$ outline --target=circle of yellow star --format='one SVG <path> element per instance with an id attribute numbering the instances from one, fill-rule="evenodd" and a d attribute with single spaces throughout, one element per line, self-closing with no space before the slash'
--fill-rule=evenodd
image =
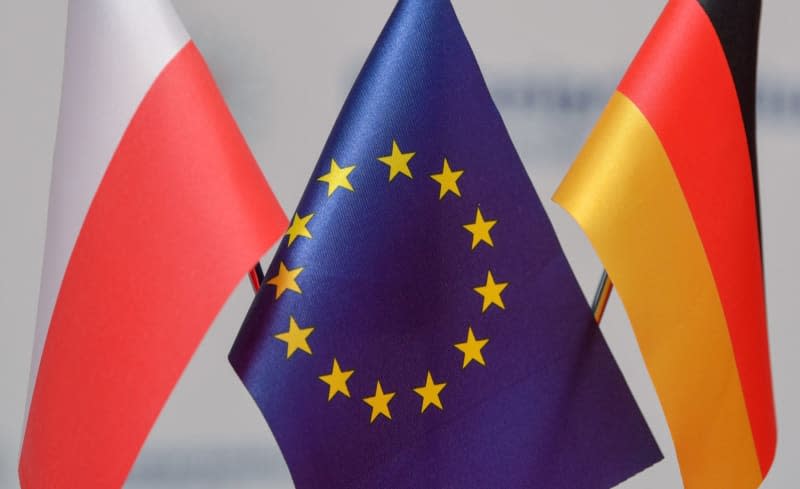
<path id="1" fill-rule="evenodd" d="M 352 192 L 355 191 L 348 179 L 348 177 L 355 168 L 355 164 L 347 167 L 339 167 L 335 159 L 331 159 L 330 169 L 328 173 L 318 178 L 318 181 L 328 183 L 328 188 L 327 193 L 328 197 L 332 196 L 335 191 L 339 188 L 343 188 Z"/>
<path id="2" fill-rule="evenodd" d="M 313 237 L 307 227 L 309 221 L 313 218 L 314 214 L 312 213 L 302 217 L 297 213 L 295 213 L 291 224 L 286 233 L 289 237 L 288 246 L 291 246 L 294 241 L 300 236 L 310 239 Z"/>
<path id="3" fill-rule="evenodd" d="M 352 376 L 355 370 L 342 371 L 336 358 L 334 358 L 333 361 L 331 373 L 329 374 L 319 376 L 320 380 L 329 386 L 328 401 L 331 401 L 336 394 L 340 393 L 349 398 L 350 394 L 347 384 L 348 379 Z"/>
<path id="4" fill-rule="evenodd" d="M 266 283 L 270 285 L 274 285 L 276 288 L 275 298 L 278 299 L 287 289 L 297 293 L 301 294 L 302 290 L 297 283 L 296 279 L 303 270 L 303 268 L 288 269 L 282 260 L 279 264 L 279 269 L 278 274 L 268 280 Z"/>
<path id="5" fill-rule="evenodd" d="M 403 174 L 410 178 L 413 178 L 412 174 L 408 166 L 410 160 L 415 156 L 415 152 L 403 153 L 394 139 L 392 142 L 392 150 L 390 155 L 377 158 L 380 161 L 389 167 L 389 179 L 390 183 L 398 174 Z"/>
<path id="6" fill-rule="evenodd" d="M 468 326 L 467 338 L 465 342 L 455 344 L 454 347 L 463 352 L 464 356 L 462 367 L 462 369 L 474 361 L 484 366 L 486 365 L 482 354 L 482 350 L 490 340 L 488 338 L 477 340 L 474 335 L 472 328 Z"/>
<path id="7" fill-rule="evenodd" d="M 441 173 L 430 175 L 432 179 L 440 184 L 439 200 L 443 199 L 448 192 L 451 192 L 460 198 L 461 196 L 460 190 L 457 184 L 458 179 L 463 175 L 464 171 L 460 170 L 453 171 L 450 167 L 448 160 L 445 157 L 443 164 L 443 168 Z"/>
<path id="8" fill-rule="evenodd" d="M 443 410 L 443 406 L 440 399 L 439 395 L 446 385 L 446 383 L 435 384 L 433 380 L 430 371 L 428 371 L 425 385 L 413 389 L 415 393 L 416 393 L 422 397 L 421 413 L 424 413 L 427 408 L 431 405 L 435 405 L 438 409 Z"/>
<path id="9" fill-rule="evenodd" d="M 485 312 L 491 305 L 495 305 L 501 309 L 505 309 L 501 296 L 502 291 L 508 286 L 508 282 L 496 283 L 492 274 L 491 271 L 488 271 L 485 285 L 476 287 L 474 289 L 477 293 L 483 297 L 482 312 Z"/>
<path id="10" fill-rule="evenodd" d="M 290 315 L 289 330 L 275 335 L 275 338 L 286 343 L 287 345 L 287 350 L 286 359 L 290 358 L 298 349 L 304 351 L 310 355 L 312 352 L 307 340 L 310 334 L 314 331 L 314 327 L 300 328 L 295 319 Z"/>
<path id="11" fill-rule="evenodd" d="M 494 227 L 498 220 L 493 220 L 485 221 L 480 209 L 479 207 L 476 212 L 475 222 L 463 225 L 464 228 L 472 234 L 472 242 L 471 249 L 475 249 L 479 243 L 484 242 L 493 248 L 493 242 L 489 231 Z"/>
<path id="12" fill-rule="evenodd" d="M 384 394 L 380 381 L 377 381 L 376 389 L 374 396 L 363 398 L 363 401 L 372 408 L 371 414 L 370 423 L 374 422 L 378 415 L 382 415 L 391 420 L 391 414 L 388 405 L 389 403 L 396 394 L 392 392 Z"/>

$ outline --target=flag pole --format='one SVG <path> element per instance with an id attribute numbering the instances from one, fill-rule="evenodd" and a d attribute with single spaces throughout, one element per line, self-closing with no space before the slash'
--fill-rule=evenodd
<path id="1" fill-rule="evenodd" d="M 599 325 L 603 317 L 611 292 L 613 288 L 613 284 L 610 279 L 605 269 L 604 269 L 601 276 L 595 295 L 592 305 L 593 312 L 596 323 Z"/>
<path id="2" fill-rule="evenodd" d="M 260 262 L 257 262 L 255 266 L 250 270 L 248 275 L 250 279 L 252 287 L 253 287 L 254 293 L 258 292 L 260 286 L 264 279 L 264 274 Z"/>

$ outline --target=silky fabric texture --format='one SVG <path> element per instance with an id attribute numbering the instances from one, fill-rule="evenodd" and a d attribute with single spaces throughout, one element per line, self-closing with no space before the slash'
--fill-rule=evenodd
<path id="1" fill-rule="evenodd" d="M 286 219 L 227 108 L 202 57 L 191 41 L 161 71 L 131 120 L 93 198 L 66 269 L 43 350 L 20 456 L 19 475 L 22 489 L 63 487 L 85 489 L 122 487 L 155 420 L 204 335 L 235 286 L 283 230 Z M 186 280 L 186 263 L 192 263 L 193 276 Z"/>
<path id="2" fill-rule="evenodd" d="M 491 98 L 449 1 L 400 1 L 361 72 L 323 150 L 286 237 L 277 252 L 231 352 L 230 361 L 265 416 L 299 488 L 512 487 L 609 488 L 661 459 L 660 453 L 596 324 Z"/>
<path id="3" fill-rule="evenodd" d="M 772 388 L 755 179 L 752 99 L 760 1 L 670 0 L 630 66 L 592 134 L 553 198 L 572 214 L 592 241 L 626 308 L 669 425 L 686 488 L 712 487 L 757 488 L 772 466 L 776 445 L 776 427 Z M 742 34 L 734 42 L 732 31 Z"/>
<path id="4" fill-rule="evenodd" d="M 616 92 L 555 197 L 584 229 L 603 260 L 631 319 L 644 359 L 657 390 L 669 425 L 686 487 L 753 488 L 760 483 L 761 477 L 724 312 L 703 246 L 671 164 L 653 129 L 639 110 L 625 95 Z M 590 185 L 598 190 L 591 192 L 586 190 Z M 625 186 L 626 192 L 620 192 L 617 186 Z"/>

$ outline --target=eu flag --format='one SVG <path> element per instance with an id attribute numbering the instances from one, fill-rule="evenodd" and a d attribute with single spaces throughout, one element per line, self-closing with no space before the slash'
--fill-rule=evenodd
<path id="1" fill-rule="evenodd" d="M 280 247 L 229 356 L 231 362 L 270 425 L 298 488 L 420 488 L 523 487 L 564 488 L 611 487 L 660 459 L 660 453 L 582 295 L 536 193 L 513 146 L 450 3 L 442 0 L 400 0 L 363 68 L 336 123 Z"/>

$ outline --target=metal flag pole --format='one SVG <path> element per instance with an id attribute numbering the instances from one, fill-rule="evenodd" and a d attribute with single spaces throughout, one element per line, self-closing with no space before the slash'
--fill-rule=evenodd
<path id="1" fill-rule="evenodd" d="M 248 275 L 250 279 L 252 287 L 253 287 L 254 293 L 258 292 L 260 286 L 264 279 L 264 274 L 260 262 L 257 262 L 255 266 L 250 270 Z"/>
<path id="2" fill-rule="evenodd" d="M 592 305 L 593 312 L 596 323 L 599 325 L 603 317 L 611 292 L 613 288 L 613 284 L 610 279 L 605 269 L 604 269 L 601 276 L 595 295 Z"/>

